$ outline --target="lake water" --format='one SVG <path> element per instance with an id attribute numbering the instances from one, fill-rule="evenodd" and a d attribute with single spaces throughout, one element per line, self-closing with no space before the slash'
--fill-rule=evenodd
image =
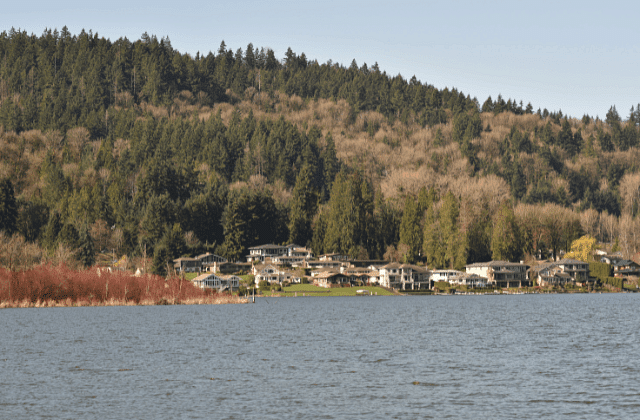
<path id="1" fill-rule="evenodd" d="M 286 418 L 402 418 L 640 418 L 640 338 L 638 334 L 640 294 L 565 295 L 261 298 L 253 305 L 0 309 L 0 418 L 155 418 L 277 419 Z"/>

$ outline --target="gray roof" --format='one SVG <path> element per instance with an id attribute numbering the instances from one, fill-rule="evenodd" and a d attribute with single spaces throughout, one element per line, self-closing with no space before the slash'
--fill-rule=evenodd
<path id="1" fill-rule="evenodd" d="M 285 246 L 283 246 L 271 244 L 264 244 L 266 245 L 261 245 L 253 247 L 249 247 L 248 249 L 277 249 L 275 248 L 281 249 L 288 248 Z"/>
<path id="2" fill-rule="evenodd" d="M 633 265 L 637 265 L 636 263 L 630 260 L 620 260 L 615 262 L 611 265 L 616 266 L 624 266 Z"/>
<path id="3" fill-rule="evenodd" d="M 482 262 L 470 264 L 469 264 L 464 267 L 500 267 L 504 266 L 509 267 L 520 266 L 524 266 L 524 264 L 497 260 L 499 261 Z"/>
<path id="4" fill-rule="evenodd" d="M 577 265 L 575 264 L 580 264 L 584 265 L 589 263 L 587 263 L 579 260 L 571 259 L 565 259 L 567 258 L 560 260 L 555 264 L 563 265 L 570 264 Z"/>

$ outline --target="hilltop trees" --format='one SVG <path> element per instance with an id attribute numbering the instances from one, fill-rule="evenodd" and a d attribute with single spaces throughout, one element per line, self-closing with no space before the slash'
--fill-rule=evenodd
<path id="1" fill-rule="evenodd" d="M 455 267 L 492 258 L 516 259 L 538 253 L 556 255 L 584 232 L 606 242 L 618 241 L 627 255 L 640 250 L 640 236 L 635 234 L 640 205 L 637 170 L 640 111 L 633 107 L 626 122 L 612 106 L 604 121 L 586 116 L 580 120 L 546 110 L 533 114 L 532 107 L 500 96 L 482 103 L 455 89 L 442 89 L 399 75 L 388 75 L 376 65 L 321 63 L 288 49 L 282 62 L 270 49 L 248 47 L 232 51 L 223 41 L 217 50 L 194 57 L 174 50 L 169 39 L 145 34 L 137 41 L 103 39 L 89 31 L 72 36 L 65 27 L 61 32 L 47 30 L 39 36 L 13 30 L 0 35 L 0 148 L 0 230 L 17 234 L 45 249 L 45 258 L 75 252 L 88 265 L 91 255 L 110 247 L 134 256 L 146 251 L 155 257 L 157 271 L 165 271 L 167 261 L 202 246 L 236 260 L 252 245 L 290 242 L 312 246 L 315 253 L 338 252 L 361 258 L 381 258 L 385 253 L 405 262 L 425 263 L 434 268 Z M 180 246 L 187 236 L 192 248 Z"/>

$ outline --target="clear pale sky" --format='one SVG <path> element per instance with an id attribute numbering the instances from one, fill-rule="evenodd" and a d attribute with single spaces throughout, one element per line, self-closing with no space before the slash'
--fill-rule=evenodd
<path id="1" fill-rule="evenodd" d="M 112 0 L 100 3 L 73 0 L 18 2 L 3 5 L 0 17 L 0 31 L 17 28 L 40 36 L 45 28 L 60 29 L 66 25 L 72 34 L 78 34 L 84 28 L 114 41 L 123 36 L 134 42 L 145 32 L 160 38 L 168 36 L 174 49 L 192 54 L 216 52 L 222 40 L 234 51 L 251 43 L 256 47 L 273 48 L 277 58 L 282 59 L 287 48 L 323 63 L 329 60 L 349 66 L 354 58 L 358 65 L 378 63 L 381 70 L 410 79 L 414 74 L 421 82 L 431 84 L 440 89 L 454 87 L 478 99 L 481 104 L 490 96 L 494 99 L 499 95 L 532 104 L 535 109 L 562 110 L 564 114 L 580 118 L 585 113 L 603 118 L 611 105 L 615 105 L 623 119 L 628 118 L 630 106 L 640 104 L 640 42 L 640 2 L 608 1 L 463 1 L 318 1 L 296 0 L 246 1 L 165 1 Z"/>

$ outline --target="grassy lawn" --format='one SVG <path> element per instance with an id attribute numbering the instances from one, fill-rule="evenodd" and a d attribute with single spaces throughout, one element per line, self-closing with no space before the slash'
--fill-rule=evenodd
<path id="1" fill-rule="evenodd" d="M 281 292 L 274 292 L 273 295 L 288 296 L 295 296 L 296 292 L 300 298 L 304 293 L 307 296 L 356 296 L 357 290 L 369 290 L 373 295 L 377 294 L 379 296 L 393 295 L 394 294 L 382 288 L 373 286 L 364 286 L 345 288 L 333 288 L 329 289 L 307 284 L 298 284 L 286 287 L 285 286 Z M 265 296 L 271 296 L 272 294 L 269 290 L 262 293 Z"/>
<path id="2" fill-rule="evenodd" d="M 198 276 L 198 273 L 185 273 L 184 275 L 186 280 L 192 281 L 190 280 L 192 280 Z"/>

